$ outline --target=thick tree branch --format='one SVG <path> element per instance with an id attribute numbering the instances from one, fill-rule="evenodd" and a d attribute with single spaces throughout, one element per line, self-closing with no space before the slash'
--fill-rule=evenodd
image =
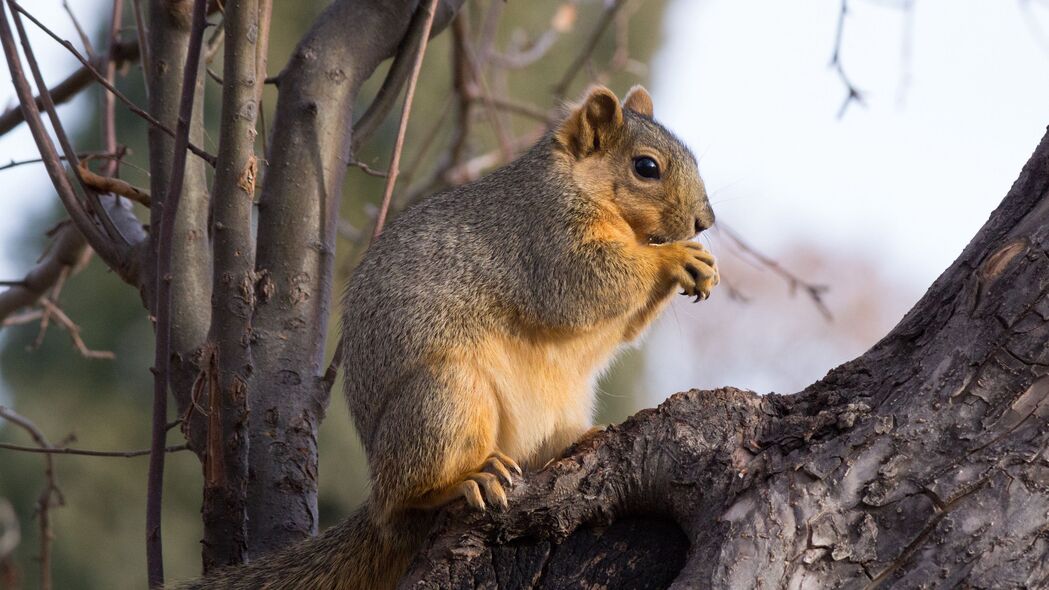
<path id="1" fill-rule="evenodd" d="M 186 171 L 187 150 L 193 118 L 194 105 L 199 101 L 195 98 L 205 24 L 207 0 L 194 0 L 185 63 L 182 69 L 182 81 L 174 146 L 165 199 L 159 208 L 159 220 L 154 216 L 157 230 L 153 235 L 156 247 L 154 300 L 153 311 L 156 318 L 156 336 L 152 422 L 152 439 L 148 478 L 146 521 L 146 545 L 148 582 L 151 588 L 160 588 L 164 581 L 161 524 L 163 479 L 167 426 L 167 399 L 171 373 L 174 333 L 172 306 L 173 261 L 177 238 L 176 227 Z"/>
<path id="2" fill-rule="evenodd" d="M 208 351 L 214 363 L 209 363 L 210 381 L 216 387 L 210 391 L 209 435 L 205 462 L 204 524 L 204 570 L 244 562 L 247 557 L 247 492 L 249 457 L 248 418 L 250 409 L 247 384 L 253 369 L 250 349 L 252 316 L 255 296 L 255 246 L 252 234 L 252 213 L 258 168 L 254 150 L 257 116 L 265 69 L 258 64 L 259 57 L 265 53 L 266 32 L 259 27 L 268 23 L 269 2 L 254 0 L 230 0 L 224 6 L 225 49 L 223 95 L 219 142 L 219 164 L 216 169 L 212 231 L 214 256 L 212 314 Z"/>
<path id="3" fill-rule="evenodd" d="M 324 348 L 331 305 L 336 228 L 343 181 L 350 158 L 352 106 L 363 81 L 400 46 L 419 1 L 403 0 L 378 3 L 361 0 L 337 0 L 322 14 L 299 45 L 280 77 L 279 94 L 266 179 L 259 204 L 257 270 L 260 276 L 259 293 L 253 324 L 255 370 L 249 387 L 253 397 L 252 419 L 269 421 L 252 425 L 250 462 L 253 476 L 248 498 L 250 554 L 257 556 L 314 533 L 317 527 L 316 484 L 316 430 L 329 398 L 322 378 L 325 368 Z M 435 18 L 434 31 L 444 28 L 462 2 L 458 0 L 442 0 Z M 345 35 L 350 27 L 362 34 Z"/>
<path id="4" fill-rule="evenodd" d="M 171 388 L 180 415 L 185 415 L 190 405 L 192 386 L 199 372 L 198 359 L 210 324 L 211 306 L 200 303 L 211 301 L 211 256 L 208 233 L 209 194 L 204 162 L 197 158 L 190 158 L 186 163 L 181 199 L 172 237 L 173 244 L 172 275 L 179 277 L 179 287 L 171 296 L 172 333 Z M 151 116 L 172 129 L 178 120 L 179 99 L 183 92 L 182 75 L 187 56 L 191 1 L 151 0 L 149 9 L 150 73 L 149 109 Z M 152 125 L 148 130 L 151 204 L 150 216 L 153 223 L 159 223 L 168 194 L 175 147 L 172 136 Z M 195 83 L 193 116 L 190 127 L 190 142 L 203 142 L 203 73 L 198 73 Z M 196 416 L 182 426 L 192 449 L 199 454 L 204 450 L 204 423 Z M 152 274 L 156 253 L 156 239 L 150 241 L 148 272 L 142 283 L 143 298 L 152 309 L 155 280 Z"/>
<path id="5" fill-rule="evenodd" d="M 446 511 L 401 587 L 562 587 L 784 588 L 791 587 L 1044 587 L 1049 577 L 1044 522 L 1049 509 L 1049 457 L 1049 167 L 1049 138 L 1047 134 L 999 208 L 955 262 L 890 334 L 864 355 L 831 371 L 825 378 L 796 395 L 762 395 L 731 389 L 682 393 L 586 441 L 540 473 L 528 477 L 511 495 L 511 510 L 501 514 L 472 514 L 458 506 Z M 624 529 L 650 540 L 640 545 L 624 540 Z"/>

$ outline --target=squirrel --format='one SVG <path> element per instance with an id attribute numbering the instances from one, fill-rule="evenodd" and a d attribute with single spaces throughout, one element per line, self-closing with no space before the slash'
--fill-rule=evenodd
<path id="1" fill-rule="evenodd" d="M 654 120 L 652 98 L 642 86 L 633 87 L 622 102 L 608 88 L 597 86 L 553 129 L 519 159 L 478 180 L 431 196 L 400 214 L 370 248 L 348 282 L 343 301 L 342 339 L 345 394 L 373 476 L 370 498 L 357 513 L 313 539 L 190 584 L 183 588 L 373 589 L 394 587 L 426 536 L 437 508 L 461 498 L 475 510 L 507 508 L 507 490 L 526 468 L 540 468 L 593 429 L 594 383 L 621 345 L 636 338 L 680 288 L 687 295 L 705 300 L 719 280 L 715 257 L 692 238 L 715 222 L 694 156 L 682 142 Z"/>

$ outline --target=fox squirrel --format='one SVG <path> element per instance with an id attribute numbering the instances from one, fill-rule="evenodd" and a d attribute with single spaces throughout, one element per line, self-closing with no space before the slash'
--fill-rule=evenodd
<path id="1" fill-rule="evenodd" d="M 715 222 L 693 154 L 652 118 L 653 103 L 645 88 L 634 86 L 621 104 L 608 88 L 595 87 L 561 123 L 518 160 L 477 181 L 433 195 L 396 218 L 359 264 L 345 292 L 342 335 L 346 395 L 373 474 L 371 498 L 356 514 L 318 536 L 276 554 L 192 583 L 184 588 L 354 589 L 393 588 L 427 533 L 435 508 L 462 497 L 474 509 L 507 507 L 506 490 L 525 467 L 541 467 L 592 428 L 595 382 L 621 344 L 638 336 L 679 287 L 688 295 L 706 298 L 719 279 L 714 257 L 691 238 Z"/>

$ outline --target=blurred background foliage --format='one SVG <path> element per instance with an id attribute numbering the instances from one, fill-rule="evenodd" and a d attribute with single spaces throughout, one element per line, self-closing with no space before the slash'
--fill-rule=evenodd
<path id="1" fill-rule="evenodd" d="M 53 443 L 102 450 L 142 449 L 148 447 L 151 394 L 152 328 L 138 294 L 93 258 L 85 269 L 68 280 L 61 297 L 62 308 L 78 325 L 88 348 L 115 353 L 115 360 L 88 359 L 78 353 L 65 332 L 53 324 L 37 346 L 39 323 L 5 327 L 0 342 L 0 373 L 7 398 L 0 401 L 34 421 Z M 53 566 L 55 588 L 124 588 L 145 586 L 144 521 L 147 458 L 101 458 L 58 455 L 53 461 L 65 505 L 51 510 L 54 531 Z M 489 68 L 484 82 L 502 95 L 556 116 L 561 104 L 553 88 L 588 40 L 607 3 L 598 0 L 509 2 L 468 1 L 462 16 L 470 40 L 494 32 L 492 48 L 501 53 L 525 52 L 545 34 L 554 41 L 544 56 L 525 68 Z M 457 126 L 452 89 L 452 33 L 448 29 L 431 43 L 415 97 L 394 209 L 463 177 L 440 173 L 449 165 L 448 147 Z M 648 79 L 647 64 L 659 43 L 664 4 L 661 0 L 629 0 L 564 95 L 575 99 L 594 78 L 621 92 Z M 342 397 L 335 394 L 320 432 L 320 508 L 323 528 L 347 514 L 365 495 L 368 473 Z M 181 451 L 168 457 L 164 498 L 164 540 L 166 575 L 172 581 L 199 573 L 201 465 L 191 453 Z M 0 450 L 0 496 L 14 505 L 23 535 L 7 583 L 26 588 L 38 587 L 39 532 L 33 509 L 45 484 L 42 455 Z M 366 244 L 382 189 L 382 180 L 351 167 L 345 184 L 337 284 L 343 283 Z M 631 349 L 601 383 L 600 423 L 618 422 L 647 403 L 638 395 L 643 355 Z M 271 75 L 277 73 L 326 2 L 310 0 L 291 3 L 275 2 L 269 62 Z M 464 156 L 470 177 L 500 162 L 499 143 L 485 107 L 473 107 Z M 142 121 L 117 105 L 119 141 L 131 150 L 120 175 L 136 186 L 148 186 L 146 130 Z M 45 232 L 64 216 L 52 193 L 38 195 L 57 204 L 46 215 L 26 221 L 22 235 L 0 246 L 27 269 L 47 246 Z M 396 135 L 396 113 L 390 116 L 355 157 L 373 168 L 384 170 Z M 531 137 L 545 125 L 534 117 L 499 111 L 498 119 L 505 136 Z M 220 86 L 212 78 L 206 81 L 207 150 L 215 154 Z M 119 77 L 119 88 L 140 106 L 146 104 L 140 67 L 133 63 Z M 97 149 L 102 145 L 97 118 L 90 118 L 74 139 L 79 150 Z M 380 84 L 387 62 L 363 91 L 355 113 L 363 113 Z M 0 441 L 33 445 L 23 431 L 0 423 Z M 264 93 L 264 122 L 272 122 L 277 90 L 269 86 Z M 133 16 L 127 11 L 123 38 L 134 39 Z M 104 30 L 94 31 L 94 47 L 105 47 Z M 176 428 L 169 435 L 170 445 L 183 442 Z M 93 110 L 98 113 L 99 89 L 92 89 Z M 221 57 L 210 66 L 221 77 Z M 333 317 L 332 338 L 337 332 L 337 318 Z M 15 158 L 34 157 L 28 154 L 9 154 Z M 493 20 L 490 9 L 503 13 Z"/>

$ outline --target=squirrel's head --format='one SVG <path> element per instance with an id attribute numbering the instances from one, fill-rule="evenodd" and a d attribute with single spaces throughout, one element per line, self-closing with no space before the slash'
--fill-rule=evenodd
<path id="1" fill-rule="evenodd" d="M 653 243 L 687 239 L 713 225 L 714 217 L 693 154 L 678 138 L 652 119 L 653 105 L 651 97 L 642 86 L 633 86 L 622 103 L 608 87 L 596 86 L 591 89 L 582 103 L 573 110 L 555 131 L 557 145 L 567 161 L 575 184 L 586 194 L 609 199 L 631 226 L 638 238 Z"/>

